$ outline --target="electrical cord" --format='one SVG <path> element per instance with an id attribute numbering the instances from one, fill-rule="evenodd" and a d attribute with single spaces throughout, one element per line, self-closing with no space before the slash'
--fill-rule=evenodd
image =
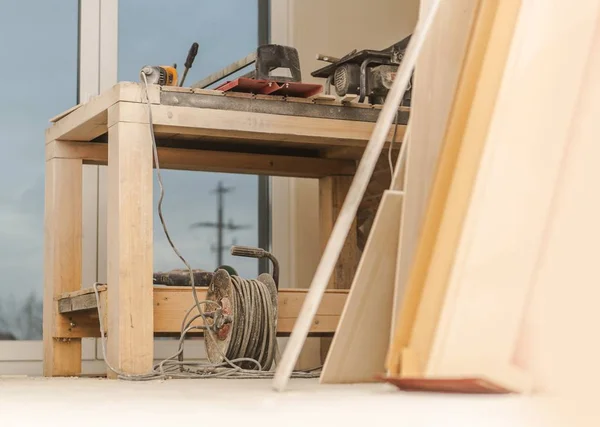
<path id="1" fill-rule="evenodd" d="M 106 350 L 106 342 L 101 303 L 97 287 L 100 283 L 94 283 L 93 287 L 98 308 L 102 353 L 105 364 L 120 379 L 136 381 L 143 381 L 170 378 L 272 378 L 275 372 L 271 370 L 279 354 L 276 337 L 276 326 L 273 319 L 274 307 L 263 284 L 256 280 L 246 280 L 233 275 L 232 281 L 238 311 L 241 315 L 236 319 L 232 333 L 244 337 L 242 341 L 243 347 L 230 346 L 226 355 L 219 350 L 223 363 L 197 362 L 183 361 L 185 338 L 191 330 L 203 330 L 205 339 L 210 339 L 213 343 L 217 342 L 211 327 L 192 325 L 197 319 L 202 318 L 205 325 L 210 325 L 201 306 L 211 304 L 219 306 L 218 302 L 207 300 L 202 301 L 198 298 L 192 268 L 174 244 L 169 232 L 161 209 L 165 193 L 160 167 L 156 139 L 154 134 L 152 112 L 146 75 L 142 70 L 141 75 L 144 85 L 144 94 L 148 109 L 148 117 L 153 149 L 154 160 L 160 192 L 158 204 L 158 214 L 165 235 L 172 249 L 188 269 L 194 304 L 186 313 L 182 321 L 177 351 L 171 356 L 154 365 L 150 372 L 143 374 L 127 374 L 113 367 L 108 360 Z M 319 376 L 321 367 L 294 372 L 292 378 L 314 378 Z M 250 315 L 243 316 L 244 310 L 253 310 L 263 315 L 259 316 L 259 322 L 245 321 Z M 252 347 L 247 347 L 252 337 Z M 255 357 L 246 357 L 247 353 Z M 197 314 L 190 316 L 196 310 Z M 244 324 L 239 323 L 244 319 Z"/>
<path id="2" fill-rule="evenodd" d="M 400 111 L 403 105 L 404 97 L 400 102 L 400 104 L 397 113 L 396 111 L 396 116 L 394 130 L 393 134 L 392 139 L 388 148 L 388 160 L 390 171 L 391 177 L 391 181 L 393 181 L 395 169 L 394 169 L 392 157 L 392 148 L 396 141 L 396 137 L 399 124 L 399 119 Z M 398 156 L 397 161 L 397 165 L 399 165 L 400 156 Z"/>

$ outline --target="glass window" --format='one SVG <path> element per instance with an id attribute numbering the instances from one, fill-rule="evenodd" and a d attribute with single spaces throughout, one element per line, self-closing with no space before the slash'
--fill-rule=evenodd
<path id="1" fill-rule="evenodd" d="M 234 0 L 214 2 L 191 0 L 172 1 L 165 12 L 165 1 L 151 0 L 119 1 L 119 48 L 118 81 L 139 81 L 139 70 L 146 65 L 171 65 L 175 62 L 181 76 L 188 50 L 193 42 L 199 42 L 199 51 L 192 68 L 186 78 L 186 87 L 254 51 L 258 43 L 258 1 Z M 258 176 L 178 171 L 162 171 L 165 189 L 163 210 L 169 231 L 177 247 L 193 267 L 212 271 L 221 263 L 233 266 L 243 277 L 255 277 L 258 272 L 258 261 L 246 258 L 231 257 L 228 252 L 231 244 L 258 246 Z M 165 237 L 155 207 L 154 226 L 154 271 L 163 271 L 184 267 L 169 245 Z M 219 198 L 216 190 L 220 185 L 228 190 L 222 197 L 223 205 L 222 249 L 218 247 L 218 226 Z M 155 206 L 158 199 L 158 186 L 155 181 Z"/>
<path id="2" fill-rule="evenodd" d="M 3 161 L 0 173 L 0 276 L 0 340 L 40 340 L 42 336 L 43 263 L 43 224 L 45 167 L 44 134 L 51 117 L 77 104 L 77 86 L 78 0 L 32 0 L 27 1 L 2 1 L 0 16 L 0 66 L 4 80 L 0 97 L 0 145 Z"/>

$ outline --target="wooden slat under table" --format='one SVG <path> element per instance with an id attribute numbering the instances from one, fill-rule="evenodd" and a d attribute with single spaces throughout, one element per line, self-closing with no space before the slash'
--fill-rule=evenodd
<path id="1" fill-rule="evenodd" d="M 58 327 L 56 331 L 56 337 L 67 338 L 100 337 L 100 332 L 98 318 L 98 309 L 96 297 L 92 287 L 78 291 L 68 292 L 56 297 L 59 312 L 64 320 Z M 154 334 L 179 334 L 184 315 L 194 303 L 191 287 L 165 286 L 154 286 L 153 290 Z M 332 335 L 335 331 L 348 294 L 348 290 L 328 290 L 324 296 L 310 330 L 312 335 Z M 285 336 L 291 333 L 292 328 L 306 296 L 307 289 L 280 289 L 278 293 L 278 321 L 277 330 L 279 336 Z M 110 310 L 107 300 L 107 285 L 100 285 L 98 289 L 102 315 L 105 320 Z M 198 299 L 203 301 L 206 297 L 206 288 L 199 288 L 197 290 Z M 106 334 L 110 334 L 107 327 L 107 321 L 103 321 Z M 202 322 L 200 318 L 197 323 L 201 326 Z"/>

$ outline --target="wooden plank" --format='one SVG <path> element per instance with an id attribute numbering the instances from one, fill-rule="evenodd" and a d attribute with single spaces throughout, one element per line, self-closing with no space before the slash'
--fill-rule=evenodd
<path id="1" fill-rule="evenodd" d="M 157 133 L 165 132 L 186 135 L 199 135 L 207 137 L 224 138 L 228 140 L 242 140 L 279 141 L 289 143 L 299 143 L 329 146 L 364 146 L 373 131 L 375 123 L 343 120 L 292 116 L 201 108 L 160 105 L 152 105 L 153 122 Z M 148 115 L 145 106 L 138 103 L 120 102 L 115 106 L 122 121 L 136 123 L 147 123 Z M 405 126 L 399 125 L 396 138 L 402 137 Z M 391 138 L 393 129 L 387 130 L 386 141 Z"/>
<path id="2" fill-rule="evenodd" d="M 152 297 L 153 260 L 152 205 L 153 184 L 152 173 L 152 148 L 150 130 L 148 126 L 144 124 L 118 122 L 109 129 L 107 225 L 107 252 L 108 264 L 107 277 L 111 285 L 108 289 L 109 306 L 117 308 L 109 311 L 108 328 L 112 331 L 108 339 L 108 356 L 110 363 L 118 369 L 128 374 L 145 373 L 151 369 L 153 360 L 153 320 Z"/>
<path id="3" fill-rule="evenodd" d="M 308 99 L 310 99 L 316 103 L 329 103 L 338 102 L 336 96 L 334 95 L 320 94 L 317 95 L 312 97 Z"/>
<path id="4" fill-rule="evenodd" d="M 67 341 L 57 339 L 59 330 L 69 323 L 68 319 L 59 314 L 55 296 L 64 292 L 76 290 L 81 286 L 82 248 L 82 162 L 76 159 L 53 159 L 46 163 L 44 236 L 44 284 L 43 329 L 44 355 L 43 367 L 45 376 L 69 376 L 81 374 L 81 339 L 75 339 Z"/>
<path id="5" fill-rule="evenodd" d="M 59 307 L 63 307 L 66 321 L 57 331 L 58 336 L 66 338 L 81 337 L 100 337 L 96 301 L 92 288 L 81 291 L 62 294 L 58 299 Z M 193 305 L 193 299 L 190 287 L 153 287 L 153 299 L 154 333 L 164 333 L 175 334 L 179 332 L 184 314 Z M 325 294 L 310 329 L 310 334 L 332 334 L 336 328 L 348 295 L 348 290 L 328 290 Z M 290 333 L 306 296 L 308 290 L 300 289 L 280 289 L 278 307 L 278 334 L 285 335 Z M 99 292 L 103 314 L 106 318 L 108 310 L 106 287 L 100 286 Z M 201 288 L 197 290 L 199 299 L 205 299 L 206 289 Z M 85 309 L 78 309 L 85 305 L 91 305 Z M 104 322 L 108 332 L 107 322 Z"/>
<path id="6" fill-rule="evenodd" d="M 76 311 L 85 310 L 97 307 L 95 296 L 89 294 L 76 299 L 77 300 L 66 299 L 62 299 L 58 300 L 58 313 L 64 313 Z"/>
<path id="7" fill-rule="evenodd" d="M 595 186 L 589 184 L 600 181 L 600 146 L 596 137 L 600 132 L 600 122 L 597 118 L 600 114 L 600 56 L 590 53 L 586 73 L 581 80 L 580 95 L 565 148 L 566 155 L 558 176 L 554 196 L 549 209 L 550 215 L 546 230 L 546 240 L 539 254 L 532 280 L 533 287 L 521 333 L 522 345 L 517 349 L 520 365 L 530 370 L 536 380 L 535 390 L 548 394 L 557 394 L 568 389 L 584 395 L 594 396 L 599 373 L 595 368 L 600 350 L 594 338 L 593 325 L 598 324 L 599 314 L 597 303 L 599 294 L 600 272 L 597 260 L 600 237 L 600 205 Z M 600 35 L 597 23 L 591 52 L 598 52 L 600 48 Z M 578 404 L 577 413 L 581 412 Z"/>
<path id="8" fill-rule="evenodd" d="M 600 4 L 597 0 L 586 2 L 587 7 L 572 8 L 562 2 L 554 0 L 543 4 L 523 2 L 505 75 L 498 98 L 454 266 L 448 287 L 448 303 L 444 307 L 428 372 L 437 375 L 462 375 L 468 370 L 474 370 L 500 385 L 513 390 L 527 391 L 530 385 L 512 362 L 532 281 L 539 266 L 539 255 L 547 250 L 548 225 L 551 221 L 557 186 L 573 139 L 574 125 L 582 111 L 587 111 L 590 100 L 587 96 L 586 77 L 597 82 L 597 70 L 587 69 L 597 47 Z M 559 58 L 553 57 L 551 51 L 568 47 L 569 51 Z M 555 112 L 551 102 L 556 99 L 561 99 L 561 113 Z M 481 337 L 493 330 L 493 339 L 482 342 Z M 556 27 L 569 28 L 568 32 L 556 33 Z M 508 169 L 512 172 L 508 176 L 502 172 Z M 553 69 L 552 76 L 543 72 Z M 560 76 L 568 76 L 567 82 Z"/>
<path id="9" fill-rule="evenodd" d="M 356 168 L 355 162 L 351 160 L 314 158 L 306 157 L 240 153 L 221 151 L 202 150 L 159 147 L 158 152 L 161 169 L 166 169 L 236 173 L 313 178 L 318 178 L 328 175 L 353 175 Z M 53 141 L 48 147 L 47 158 L 83 159 L 85 164 L 95 164 L 106 165 L 108 161 L 108 144 L 68 141 Z"/>
<path id="10" fill-rule="evenodd" d="M 93 288 L 85 288 L 74 291 L 66 292 L 65 292 L 55 296 L 55 301 L 59 301 L 63 299 L 68 298 L 70 299 L 75 297 L 88 295 L 94 293 Z M 107 285 L 98 285 L 98 291 L 101 292 L 105 291 L 107 289 Z"/>
<path id="11" fill-rule="evenodd" d="M 55 116 L 50 119 L 49 120 L 50 123 L 54 123 L 76 110 L 84 104 L 80 103 L 59 114 Z"/>
<path id="12" fill-rule="evenodd" d="M 330 95 L 320 94 L 310 98 L 303 98 L 287 96 L 282 96 L 255 94 L 238 92 L 224 92 L 215 90 L 182 88 L 176 87 L 162 87 L 161 91 L 169 92 L 198 93 L 206 95 L 223 96 L 229 97 L 262 99 L 277 102 L 313 103 L 324 103 L 328 105 L 343 106 L 353 108 L 370 108 L 381 109 L 381 105 L 374 105 L 366 103 L 349 103 L 343 102 L 334 95 Z M 410 107 L 403 106 L 399 110 L 406 112 L 410 112 Z M 348 100 L 356 99 L 359 95 L 347 95 Z"/>
<path id="13" fill-rule="evenodd" d="M 386 101 L 360 163 L 339 216 L 332 231 L 331 236 L 313 278 L 308 295 L 281 360 L 277 367 L 273 383 L 274 390 L 283 391 L 286 386 L 310 328 L 311 323 L 319 303 L 326 288 L 355 216 L 359 205 L 381 152 L 383 145 L 393 130 L 391 126 L 413 71 L 414 66 L 424 40 L 428 32 L 440 2 L 437 0 L 424 18 L 419 20 L 407 48 L 406 52 Z"/>
<path id="14" fill-rule="evenodd" d="M 411 105 L 411 139 L 418 142 L 408 146 L 406 164 L 405 187 L 406 191 L 400 231 L 400 248 L 398 255 L 393 319 L 397 318 L 421 228 L 425 210 L 447 123 L 448 117 L 464 56 L 476 6 L 480 0 L 455 0 L 451 2 L 442 2 L 431 31 L 431 35 L 425 43 L 416 67 L 414 78 L 413 97 Z M 429 9 L 435 0 L 421 0 L 421 15 Z"/>
<path id="15" fill-rule="evenodd" d="M 393 280 L 395 272 L 403 193 L 395 191 L 385 191 L 356 273 L 353 280 L 351 290 L 321 375 L 320 383 L 348 383 L 377 381 L 376 375 L 384 372 L 385 358 L 389 341 L 394 284 Z"/>
<path id="16" fill-rule="evenodd" d="M 418 244 L 397 322 L 395 336 L 391 346 L 388 366 L 391 376 L 400 374 L 401 355 L 407 346 L 416 353 L 412 361 L 418 364 L 409 368 L 405 362 L 402 375 L 420 376 L 429 357 L 432 343 L 445 293 L 445 287 L 462 227 L 462 223 L 470 198 L 473 182 L 478 169 L 484 141 L 492 114 L 512 36 L 519 3 L 509 0 L 504 3 L 513 14 L 507 17 L 497 0 L 482 3 L 477 7 L 475 19 L 448 124 Z M 450 197 L 453 182 L 461 183 Z M 476 127 L 476 131 L 467 131 L 468 123 Z M 445 253 L 440 254 L 440 247 L 445 244 Z M 497 34 L 499 24 L 503 33 Z"/>
<path id="17" fill-rule="evenodd" d="M 483 3 L 480 11 L 451 116 L 445 144 L 452 150 L 455 145 L 461 145 L 460 151 L 451 155 L 456 157 L 453 165 L 441 163 L 432 190 L 432 200 L 442 192 L 446 192 L 447 198 L 442 216 L 438 206 L 431 206 L 434 216 L 439 215 L 430 222 L 429 209 L 425 220 L 424 230 L 435 226 L 438 230 L 435 246 L 428 247 L 429 264 L 420 305 L 416 316 L 409 346 L 419 364 L 419 372 L 424 373 L 430 357 L 441 310 L 444 303 L 449 278 L 472 193 L 494 109 L 504 73 L 517 19 L 521 5 L 521 0 L 496 0 Z M 447 159 L 446 146 L 440 159 Z M 443 171 L 447 167 L 451 167 L 453 172 Z M 447 178 L 451 185 L 442 184 Z"/>

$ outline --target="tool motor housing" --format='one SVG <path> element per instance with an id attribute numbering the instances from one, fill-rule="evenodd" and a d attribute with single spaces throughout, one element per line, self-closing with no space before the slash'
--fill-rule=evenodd
<path id="1" fill-rule="evenodd" d="M 366 82 L 367 84 L 366 93 L 369 99 L 372 104 L 382 104 L 393 83 L 398 67 L 395 65 L 381 65 L 372 67 L 366 69 Z M 360 87 L 361 83 L 360 78 L 360 66 L 357 64 L 347 63 L 336 68 L 333 78 L 334 87 L 337 95 L 342 97 L 348 94 L 360 94 Z"/>
<path id="2" fill-rule="evenodd" d="M 171 66 L 146 66 L 142 68 L 141 72 L 145 74 L 148 84 L 155 84 L 163 86 L 177 86 L 178 75 L 175 67 Z"/>

